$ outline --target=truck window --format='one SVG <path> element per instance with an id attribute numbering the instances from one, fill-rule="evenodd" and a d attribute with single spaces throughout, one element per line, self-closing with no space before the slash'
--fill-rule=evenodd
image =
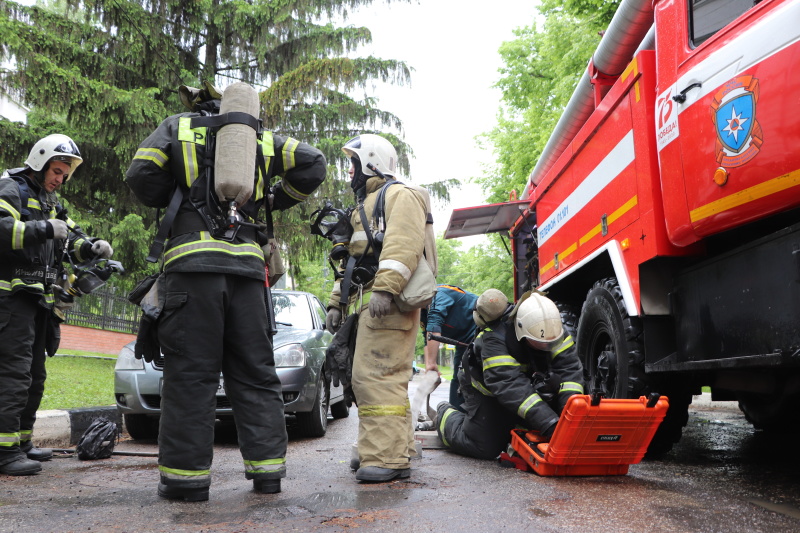
<path id="1" fill-rule="evenodd" d="M 696 47 L 759 2 L 761 0 L 690 0 L 691 38 L 692 45 Z"/>

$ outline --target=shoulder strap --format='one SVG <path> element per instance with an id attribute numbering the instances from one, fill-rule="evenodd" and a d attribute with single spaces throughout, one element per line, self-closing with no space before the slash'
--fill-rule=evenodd
<path id="1" fill-rule="evenodd" d="M 28 216 L 31 213 L 28 209 L 28 202 L 30 195 L 30 189 L 27 183 L 24 178 L 15 175 L 9 174 L 8 176 L 12 179 L 17 183 L 19 192 L 21 209 L 21 214 Z"/>
<path id="2" fill-rule="evenodd" d="M 156 263 L 159 259 L 163 251 L 165 244 L 168 235 L 183 198 L 183 191 L 180 186 L 176 186 L 171 199 L 154 240 L 151 246 L 146 260 L 151 263 Z"/>
<path id="3" fill-rule="evenodd" d="M 394 184 L 403 184 L 399 180 L 391 179 L 386 182 L 379 191 L 373 211 L 373 217 L 377 222 L 378 229 L 382 232 L 385 231 L 385 198 L 387 189 Z"/>

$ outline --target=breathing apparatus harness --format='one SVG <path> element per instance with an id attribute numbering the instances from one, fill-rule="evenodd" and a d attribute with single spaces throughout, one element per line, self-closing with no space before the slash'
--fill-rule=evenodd
<path id="1" fill-rule="evenodd" d="M 389 186 L 400 182 L 384 174 L 371 163 L 367 163 L 366 167 L 387 182 L 380 189 L 373 212 L 373 219 L 377 220 L 378 230 L 373 237 L 364 207 L 363 200 L 359 203 L 358 210 L 368 243 L 365 253 L 357 258 L 348 255 L 347 247 L 353 232 L 353 228 L 349 221 L 354 208 L 343 210 L 334 207 L 328 201 L 324 207 L 312 213 L 311 233 L 329 239 L 334 245 L 329 257 L 329 261 L 335 273 L 335 279 L 341 279 L 341 292 L 339 306 L 346 307 L 350 296 L 373 279 L 376 275 L 385 232 L 385 195 Z M 344 273 L 340 273 L 332 261 L 345 261 Z M 373 252 L 371 255 L 367 253 L 370 248 Z"/>
<path id="2" fill-rule="evenodd" d="M 191 118 L 191 128 L 207 127 L 209 131 L 206 137 L 204 160 L 206 174 L 192 184 L 192 188 L 203 186 L 204 188 L 199 198 L 190 191 L 190 201 L 199 215 L 203 225 L 189 223 L 178 232 L 208 230 L 215 239 L 233 242 L 242 227 L 253 228 L 260 241 L 266 242 L 274 236 L 274 225 L 269 200 L 269 194 L 265 194 L 263 200 L 267 220 L 262 224 L 246 222 L 234 200 L 224 207 L 212 191 L 214 187 L 214 172 L 216 132 L 222 127 L 229 124 L 243 124 L 255 129 L 257 137 L 261 137 L 264 131 L 262 121 L 245 112 L 230 112 L 223 114 L 213 114 L 203 109 L 201 116 Z M 156 236 L 148 254 L 147 261 L 154 263 L 158 261 L 183 198 L 184 192 L 180 186 L 176 186 Z M 258 141 L 256 154 L 257 166 L 266 180 L 274 162 L 274 158 L 270 158 L 269 169 L 267 167 L 261 143 Z"/>

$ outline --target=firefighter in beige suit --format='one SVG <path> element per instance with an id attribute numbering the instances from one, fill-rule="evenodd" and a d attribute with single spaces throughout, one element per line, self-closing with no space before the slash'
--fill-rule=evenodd
<path id="1" fill-rule="evenodd" d="M 387 180 L 380 175 L 393 178 L 396 172 L 397 154 L 390 142 L 376 135 L 364 134 L 349 141 L 342 149 L 352 161 L 349 172 L 353 189 L 359 204 L 353 211 L 350 221 L 354 231 L 347 247 L 349 255 L 342 273 L 344 277 L 336 283 L 328 305 L 327 327 L 331 330 L 337 330 L 344 311 L 359 312 L 353 367 L 352 384 L 358 406 L 359 420 L 358 449 L 360 462 L 355 478 L 364 482 L 382 482 L 410 476 L 410 457 L 415 454 L 410 406 L 408 395 L 408 378 L 411 373 L 420 310 L 402 313 L 396 305 L 393 296 L 400 293 L 423 257 L 426 211 L 425 202 L 413 189 L 398 183 L 385 189 L 385 223 L 374 219 L 373 214 L 380 192 Z M 363 219 L 371 226 L 365 231 Z"/>

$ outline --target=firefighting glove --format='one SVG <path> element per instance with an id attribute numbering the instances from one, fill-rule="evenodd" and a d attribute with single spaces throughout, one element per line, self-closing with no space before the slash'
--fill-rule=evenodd
<path id="1" fill-rule="evenodd" d="M 67 224 L 65 221 L 58 219 L 47 219 L 47 225 L 46 234 L 47 238 L 61 240 L 66 239 L 69 231 Z"/>
<path id="2" fill-rule="evenodd" d="M 333 333 L 337 332 L 341 324 L 341 319 L 342 313 L 340 309 L 335 307 L 333 307 L 328 310 L 326 317 L 326 328 L 329 332 Z"/>
<path id="3" fill-rule="evenodd" d="M 390 292 L 384 291 L 373 291 L 369 303 L 369 308 L 370 316 L 374 318 L 381 318 L 389 313 L 390 309 L 390 305 L 393 296 Z"/>
<path id="4" fill-rule="evenodd" d="M 113 254 L 113 249 L 107 241 L 98 239 L 92 244 L 91 251 L 96 257 L 100 257 L 102 259 L 109 259 Z"/>
<path id="5" fill-rule="evenodd" d="M 143 314 L 140 323 L 134 350 L 134 354 L 137 359 L 143 359 L 148 363 L 160 356 L 160 345 L 158 339 L 157 323 L 149 317 Z"/>

